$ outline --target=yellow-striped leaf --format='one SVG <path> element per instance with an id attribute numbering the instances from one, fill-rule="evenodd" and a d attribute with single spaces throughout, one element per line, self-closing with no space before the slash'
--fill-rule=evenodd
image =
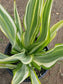
<path id="1" fill-rule="evenodd" d="M 34 44 L 34 48 L 32 48 L 31 53 L 36 52 L 41 50 L 46 46 L 47 46 L 50 41 L 50 20 L 51 12 L 52 4 L 53 0 L 46 0 L 45 4 L 44 5 L 43 12 L 42 10 L 43 14 L 42 12 L 41 25 L 40 34 L 37 40 L 37 43 Z M 33 46 L 33 45 L 32 44 L 32 46 Z M 36 45 L 38 46 L 35 46 Z"/>
<path id="2" fill-rule="evenodd" d="M 20 19 L 17 9 L 16 5 L 16 1 L 14 0 L 14 13 L 15 23 L 17 27 L 17 34 L 19 39 L 21 40 L 22 28 Z"/>
<path id="3" fill-rule="evenodd" d="M 34 42 L 36 36 L 38 31 L 39 25 L 40 27 L 39 22 L 39 14 L 41 14 L 37 12 L 39 12 L 39 1 L 41 0 L 29 0 L 26 8 L 26 11 L 24 19 L 25 32 L 23 40 L 25 40 L 23 42 L 23 46 L 24 44 L 26 48 L 27 47 Z"/>
<path id="4" fill-rule="evenodd" d="M 32 61 L 33 57 L 32 55 L 26 56 L 24 51 L 22 52 L 9 57 L 5 57 L 7 56 L 3 54 L 0 54 L 1 59 L 0 60 L 0 64 L 4 63 L 8 64 L 9 63 L 14 63 L 19 60 L 20 61 L 24 64 L 28 64 Z M 2 56 L 4 57 L 1 57 Z"/>
<path id="5" fill-rule="evenodd" d="M 41 84 L 34 70 L 30 69 L 30 76 L 32 84 Z"/>
<path id="6" fill-rule="evenodd" d="M 54 39 L 58 30 L 63 27 L 63 20 L 60 21 L 51 27 L 50 32 L 50 42 Z"/>
<path id="7" fill-rule="evenodd" d="M 59 60 L 63 59 L 63 44 L 59 45 L 56 46 L 52 49 L 44 54 L 36 56 L 34 56 L 34 60 L 33 61 L 40 66 L 44 66 L 46 70 L 47 69 L 50 68 L 52 66 Z"/>
<path id="8" fill-rule="evenodd" d="M 0 64 L 0 69 L 5 68 L 11 69 L 15 69 L 16 67 L 16 65 L 8 64 Z"/>
<path id="9" fill-rule="evenodd" d="M 0 5 L 0 28 L 2 31 L 8 38 L 12 45 L 14 45 L 16 40 L 16 27 L 13 20 L 3 7 Z"/>
<path id="10" fill-rule="evenodd" d="M 23 82 L 29 75 L 29 70 L 27 66 L 26 65 L 22 65 L 22 67 L 18 68 L 14 73 L 13 79 L 12 80 L 12 84 L 19 84 Z"/>

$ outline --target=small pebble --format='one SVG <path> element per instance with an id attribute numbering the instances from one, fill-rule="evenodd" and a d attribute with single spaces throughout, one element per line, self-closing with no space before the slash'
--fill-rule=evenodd
<path id="1" fill-rule="evenodd" d="M 61 73 L 62 78 L 63 77 L 63 73 Z"/>
<path id="2" fill-rule="evenodd" d="M 56 15 L 59 15 L 61 13 L 56 13 Z"/>

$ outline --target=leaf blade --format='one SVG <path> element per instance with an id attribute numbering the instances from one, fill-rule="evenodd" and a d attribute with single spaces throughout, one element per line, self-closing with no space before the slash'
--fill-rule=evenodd
<path id="1" fill-rule="evenodd" d="M 34 58 L 34 62 L 41 66 L 43 65 L 46 69 L 51 67 L 53 65 L 59 60 L 63 58 L 63 44 L 61 45 L 55 46 L 53 49 L 47 52 L 45 53 L 47 54 L 43 54 L 40 56 L 35 56 Z"/>
<path id="2" fill-rule="evenodd" d="M 50 34 L 50 42 L 53 40 L 56 35 L 57 31 L 62 27 L 63 27 L 63 20 L 60 21 L 51 27 L 50 32 L 51 36 Z"/>
<path id="3" fill-rule="evenodd" d="M 22 28 L 20 19 L 17 9 L 16 5 L 16 1 L 14 0 L 14 13 L 15 23 L 17 27 L 17 32 L 20 40 L 21 40 Z"/>
<path id="4" fill-rule="evenodd" d="M 3 59 L 8 57 L 8 56 L 1 53 L 0 54 L 0 59 Z"/>
<path id="5" fill-rule="evenodd" d="M 24 64 L 28 64 L 32 61 L 33 57 L 32 55 L 28 56 L 25 55 L 25 51 L 22 52 L 17 54 L 16 54 L 10 57 L 6 57 L 6 55 L 2 54 L 0 54 L 0 56 L 3 56 L 2 60 L 1 58 L 0 61 L 1 65 L 3 63 L 7 63 L 5 64 L 10 63 L 15 63 L 16 61 L 20 61 Z M 4 58 L 5 57 L 7 58 Z"/>
<path id="6" fill-rule="evenodd" d="M 19 84 L 23 82 L 29 75 L 29 70 L 27 66 L 26 65 L 22 65 L 22 67 L 19 67 L 21 68 L 17 70 L 14 75 L 12 82 L 12 84 Z"/>
<path id="7" fill-rule="evenodd" d="M 42 19 L 41 17 L 42 22 L 41 20 L 42 23 L 41 24 L 41 29 L 39 39 L 38 39 L 40 42 L 46 39 L 48 35 L 50 26 L 50 18 L 52 5 L 53 0 L 46 0 L 43 10 Z"/>
<path id="8" fill-rule="evenodd" d="M 34 53 L 40 51 L 46 46 L 47 46 L 50 41 L 50 19 L 51 11 L 53 0 L 46 0 L 45 5 L 44 3 L 44 7 L 42 13 L 43 11 L 42 15 L 41 22 L 40 34 L 38 38 L 36 43 L 34 43 L 34 47 L 31 49 L 30 53 Z M 36 46 L 35 47 L 35 45 L 36 45 Z"/>
<path id="9" fill-rule="evenodd" d="M 23 58 L 24 52 L 21 53 L 17 54 L 16 54 L 12 56 L 8 57 L 6 55 L 2 54 L 0 54 L 0 64 L 5 63 L 6 64 L 10 63 L 14 63 L 20 59 L 21 58 Z M 19 56 L 21 57 L 18 57 Z M 2 57 L 3 57 L 3 58 L 2 59 Z"/>
<path id="10" fill-rule="evenodd" d="M 14 45 L 16 36 L 16 27 L 13 20 L 3 7 L 0 5 L 0 25 L 1 27 L 0 28 L 5 35 L 7 36 L 10 41 L 12 45 Z"/>
<path id="11" fill-rule="evenodd" d="M 32 84 L 41 84 L 34 70 L 30 69 L 30 76 Z"/>
<path id="12" fill-rule="evenodd" d="M 33 43 L 35 37 L 33 38 L 33 35 L 37 36 L 35 35 L 37 34 L 39 26 L 37 29 L 38 21 L 39 21 L 38 16 L 38 12 L 39 4 L 39 0 L 32 0 L 34 1 L 30 0 L 29 1 L 27 5 L 26 11 L 24 19 L 25 29 L 26 30 L 23 40 L 24 40 L 24 44 L 22 45 L 28 46 Z M 35 33 L 36 29 L 37 30 L 36 34 Z M 32 37 L 33 39 L 32 41 Z M 31 9 L 31 10 L 30 11 L 30 9 Z"/>
<path id="13" fill-rule="evenodd" d="M 0 69 L 5 68 L 12 69 L 16 68 L 16 65 L 8 64 L 0 64 Z"/>

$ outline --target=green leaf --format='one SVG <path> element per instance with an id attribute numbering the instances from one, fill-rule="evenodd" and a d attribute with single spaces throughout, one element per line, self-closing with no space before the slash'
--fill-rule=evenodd
<path id="1" fill-rule="evenodd" d="M 18 61 L 15 57 L 11 56 L 9 57 L 3 54 L 0 54 L 0 64 L 6 63 L 4 64 L 12 63 L 16 63 L 14 62 Z"/>
<path id="2" fill-rule="evenodd" d="M 5 68 L 12 69 L 16 68 L 16 65 L 8 64 L 0 64 L 0 69 Z"/>
<path id="3" fill-rule="evenodd" d="M 0 59 L 3 59 L 8 57 L 8 56 L 1 53 L 0 54 Z"/>
<path id="4" fill-rule="evenodd" d="M 21 41 L 22 40 L 21 37 L 23 31 L 22 28 L 20 19 L 17 9 L 16 5 L 16 1 L 14 0 L 14 16 L 15 22 L 17 29 L 16 42 L 14 46 L 13 51 L 15 51 L 15 50 L 20 52 L 21 51 L 23 47 Z M 14 48 L 15 48 L 15 49 L 14 50 Z"/>
<path id="5" fill-rule="evenodd" d="M 21 60 L 22 63 L 24 64 L 28 64 L 32 62 L 33 56 L 32 55 L 28 56 L 24 55 Z M 20 60 L 20 59 L 19 58 L 19 60 Z"/>
<path id="6" fill-rule="evenodd" d="M 61 45 L 55 46 L 54 48 L 44 54 L 36 56 L 35 55 L 33 61 L 40 66 L 43 66 L 47 69 L 54 65 L 57 61 L 63 59 L 63 44 Z"/>
<path id="7" fill-rule="evenodd" d="M 18 54 L 16 54 L 14 55 L 9 57 L 3 54 L 0 54 L 0 64 L 5 63 L 6 64 L 10 63 L 14 63 L 18 61 L 19 59 L 21 61 L 23 58 L 25 51 L 22 52 Z"/>
<path id="8" fill-rule="evenodd" d="M 22 44 L 23 42 L 23 46 L 24 44 L 26 48 L 27 47 L 34 42 L 36 36 L 39 28 L 39 9 L 38 11 L 39 7 L 39 1 L 41 0 L 29 0 L 26 8 L 26 11 L 24 19 L 25 32 L 23 40 Z"/>
<path id="9" fill-rule="evenodd" d="M 2 31 L 6 36 L 6 38 L 7 36 L 12 45 L 16 44 L 15 43 L 16 37 L 16 27 L 13 20 L 3 7 L 0 5 L 0 28 Z"/>
<path id="10" fill-rule="evenodd" d="M 3 63 L 7 63 L 5 64 L 10 63 L 14 63 L 19 60 L 20 61 L 24 64 L 28 64 L 32 61 L 33 57 L 32 55 L 28 56 L 25 55 L 25 51 L 22 52 L 14 55 L 13 56 L 1 59 L 0 60 L 0 64 Z M 3 57 L 5 56 L 7 55 L 3 55 Z M 0 56 L 2 56 L 1 54 Z"/>
<path id="11" fill-rule="evenodd" d="M 21 38 L 22 32 L 22 28 L 20 19 L 17 9 L 16 5 L 16 1 L 14 0 L 14 16 L 15 22 L 17 29 L 16 41 L 12 51 L 16 51 L 14 52 L 19 51 L 20 52 L 22 48 Z"/>
<path id="12" fill-rule="evenodd" d="M 22 28 L 20 19 L 17 9 L 16 5 L 16 1 L 14 0 L 14 13 L 15 23 L 17 27 L 17 34 L 19 39 L 21 40 Z"/>
<path id="13" fill-rule="evenodd" d="M 33 49 L 32 47 L 30 53 L 34 53 L 40 51 L 46 46 L 47 46 L 50 41 L 50 20 L 51 12 L 52 4 L 53 0 L 46 0 L 45 5 L 44 3 L 44 7 L 42 13 L 43 11 L 42 15 L 41 22 L 40 34 L 36 42 L 36 44 L 35 42 L 32 46 L 34 45 Z"/>
<path id="14" fill-rule="evenodd" d="M 18 46 L 18 44 L 16 42 L 16 29 L 17 29 L 15 24 L 13 20 L 3 7 L 0 5 L 0 28 L 2 31 L 7 37 L 11 43 L 12 44 L 12 48 L 16 48 L 14 49 L 21 51 L 20 47 L 22 46 Z M 16 46 L 15 47 L 15 45 L 16 45 Z"/>
<path id="15" fill-rule="evenodd" d="M 6 64 L 0 63 L 0 68 L 7 68 L 12 69 L 16 68 L 16 65 L 8 64 Z M 8 56 L 1 53 L 0 54 L 0 60 L 7 59 L 8 57 Z"/>
<path id="16" fill-rule="evenodd" d="M 11 50 L 11 54 L 18 54 L 18 51 L 17 51 L 13 49 Z"/>
<path id="17" fill-rule="evenodd" d="M 63 20 L 60 21 L 51 27 L 50 32 L 50 41 L 52 41 L 56 35 L 57 31 L 62 27 L 63 27 Z"/>
<path id="18" fill-rule="evenodd" d="M 41 84 L 34 70 L 30 69 L 30 76 L 32 84 Z"/>
<path id="19" fill-rule="evenodd" d="M 41 20 L 42 20 L 41 23 L 40 35 L 38 39 L 39 42 L 44 41 L 46 38 L 47 40 L 48 34 L 49 36 L 50 24 L 50 20 L 51 12 L 52 4 L 53 0 L 46 0 L 43 10 L 43 12 Z"/>
<path id="20" fill-rule="evenodd" d="M 40 0 L 39 4 L 40 2 L 40 18 L 42 18 L 42 16 L 44 5 L 44 0 Z"/>
<path id="21" fill-rule="evenodd" d="M 47 45 L 49 41 L 47 43 L 47 40 L 44 41 L 46 42 L 39 43 L 41 42 L 35 43 L 31 45 L 29 51 L 30 49 L 29 54 L 34 54 L 32 53 L 36 54 L 37 53 L 38 55 L 39 52 L 44 53 L 45 53 L 44 49 L 45 45 L 46 47 Z"/>
<path id="22" fill-rule="evenodd" d="M 41 67 L 36 64 L 36 63 L 32 61 L 32 64 L 35 68 L 36 69 L 40 71 L 41 69 Z"/>
<path id="23" fill-rule="evenodd" d="M 19 70 L 18 68 L 16 72 L 14 72 L 13 81 L 12 79 L 12 84 L 19 84 L 23 82 L 29 75 L 29 70 L 27 66 L 26 65 L 22 65 L 22 68 L 21 66 Z"/>

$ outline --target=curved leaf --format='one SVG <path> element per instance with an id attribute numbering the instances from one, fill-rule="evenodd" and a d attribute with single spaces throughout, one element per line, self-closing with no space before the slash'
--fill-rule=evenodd
<path id="1" fill-rule="evenodd" d="M 38 11 L 39 7 L 39 1 L 41 0 L 29 0 L 26 8 L 26 11 L 24 19 L 25 30 L 25 34 L 23 40 L 25 41 L 21 43 L 23 43 L 24 46 L 25 44 L 25 48 L 26 47 L 33 43 L 33 42 L 38 31 L 39 26 L 38 28 L 37 26 L 39 22 L 39 14 L 38 16 L 39 12 L 38 14 L 39 10 Z M 33 36 L 34 36 L 34 37 L 33 38 Z"/>
<path id="2" fill-rule="evenodd" d="M 25 51 L 22 52 L 18 54 L 12 55 L 14 56 L 7 57 L 6 55 L 2 54 L 0 54 L 0 64 L 5 63 L 6 64 L 11 63 L 15 63 L 17 61 L 22 59 L 24 55 Z"/>
<path id="3" fill-rule="evenodd" d="M 7 68 L 12 69 L 16 68 L 16 65 L 8 64 L 6 64 L 0 63 L 0 68 Z M 0 54 L 0 60 L 8 58 L 8 56 L 1 53 Z"/>
<path id="4" fill-rule="evenodd" d="M 60 21 L 51 27 L 50 32 L 50 41 L 52 41 L 56 35 L 57 31 L 62 27 L 63 27 L 63 20 Z"/>
<path id="5" fill-rule="evenodd" d="M 19 60 L 24 64 L 28 64 L 32 61 L 33 57 L 34 56 L 29 55 L 31 56 L 27 56 L 26 57 L 25 52 L 21 52 L 21 53 L 16 54 L 10 57 L 0 59 L 0 64 L 3 63 L 7 63 L 5 64 L 10 63 L 14 63 Z M 0 56 L 6 57 L 6 55 L 0 54 Z"/>
<path id="6" fill-rule="evenodd" d="M 46 39 L 45 42 L 40 42 L 32 44 L 31 47 L 29 54 L 37 53 L 42 51 L 44 47 L 48 45 L 49 41 L 50 40 L 47 41 Z M 49 38 L 49 37 L 48 36 L 48 38 Z"/>
<path id="7" fill-rule="evenodd" d="M 20 19 L 17 9 L 16 5 L 16 1 L 14 0 L 14 18 L 17 30 L 16 35 L 16 41 L 14 47 L 13 45 L 13 50 L 11 51 L 16 51 L 14 52 L 19 51 L 19 53 L 22 49 L 21 37 L 22 33 L 22 28 Z"/>
<path id="8" fill-rule="evenodd" d="M 5 35 L 7 36 L 10 41 L 12 45 L 14 45 L 16 38 L 16 27 L 13 20 L 3 7 L 0 5 L 0 28 Z"/>
<path id="9" fill-rule="evenodd" d="M 44 0 L 40 0 L 39 4 L 40 2 L 40 18 L 42 18 L 42 16 L 44 5 Z"/>
<path id="10" fill-rule="evenodd" d="M 17 39 L 16 34 L 16 30 L 17 28 L 12 18 L 11 17 L 1 5 L 0 6 L 0 28 L 2 31 L 6 36 L 9 40 L 12 45 L 12 48 L 16 48 L 14 49 L 17 50 L 21 51 L 20 47 L 21 48 L 22 47 L 17 45 L 19 44 L 16 43 L 16 37 Z M 16 45 L 16 46 L 15 47 L 15 45 Z"/>
<path id="11" fill-rule="evenodd" d="M 33 61 L 39 65 L 42 66 L 43 65 L 46 69 L 51 67 L 53 65 L 59 60 L 63 58 L 63 44 L 61 45 L 55 46 L 53 49 L 47 52 L 45 53 L 47 54 L 43 54 L 40 56 L 41 55 L 35 56 L 34 55 L 34 60 Z"/>
<path id="12" fill-rule="evenodd" d="M 12 56 L 10 57 L 5 56 L 7 55 L 1 54 L 0 55 L 0 64 L 4 64 L 2 63 L 6 64 L 11 63 L 16 63 L 14 62 L 18 61 L 18 59 Z M 3 57 L 2 58 L 2 56 L 3 56 Z"/>
<path id="13" fill-rule="evenodd" d="M 25 54 L 21 60 L 22 63 L 24 64 L 28 64 L 32 62 L 33 56 L 31 55 L 27 56 Z M 19 58 L 19 60 L 20 60 L 20 59 Z"/>
<path id="14" fill-rule="evenodd" d="M 49 34 L 50 26 L 50 20 L 51 12 L 52 4 L 53 0 L 46 0 L 43 10 L 43 12 L 41 20 L 42 20 L 41 23 L 40 36 L 39 35 L 38 41 L 40 41 L 40 42 L 45 40 L 45 38 L 46 40 Z"/>
<path id="15" fill-rule="evenodd" d="M 8 57 L 8 56 L 1 53 L 0 54 L 0 59 L 3 59 Z"/>
<path id="16" fill-rule="evenodd" d="M 36 69 L 40 71 L 41 69 L 41 67 L 36 64 L 36 63 L 32 61 L 32 64 L 35 68 Z"/>
<path id="17" fill-rule="evenodd" d="M 23 82 L 29 75 L 29 70 L 27 66 L 25 65 L 21 65 L 23 66 L 16 70 L 16 72 L 14 74 L 12 82 L 12 84 L 19 84 Z"/>
<path id="18" fill-rule="evenodd" d="M 0 69 L 5 68 L 12 69 L 16 68 L 16 65 L 8 64 L 0 64 Z"/>
<path id="19" fill-rule="evenodd" d="M 32 84 L 41 84 L 34 70 L 30 69 L 30 76 Z"/>
<path id="20" fill-rule="evenodd" d="M 35 43 L 33 48 L 31 49 L 30 53 L 32 53 L 40 51 L 46 46 L 47 46 L 50 41 L 50 20 L 51 12 L 52 4 L 53 0 L 46 0 L 45 4 L 44 5 L 43 12 L 42 10 L 43 14 L 42 12 L 41 25 L 40 34 L 38 38 L 36 43 Z"/>
<path id="21" fill-rule="evenodd" d="M 15 23 L 17 27 L 17 34 L 19 39 L 21 40 L 22 28 L 20 19 L 17 9 L 16 5 L 16 1 L 14 0 L 14 13 Z"/>

